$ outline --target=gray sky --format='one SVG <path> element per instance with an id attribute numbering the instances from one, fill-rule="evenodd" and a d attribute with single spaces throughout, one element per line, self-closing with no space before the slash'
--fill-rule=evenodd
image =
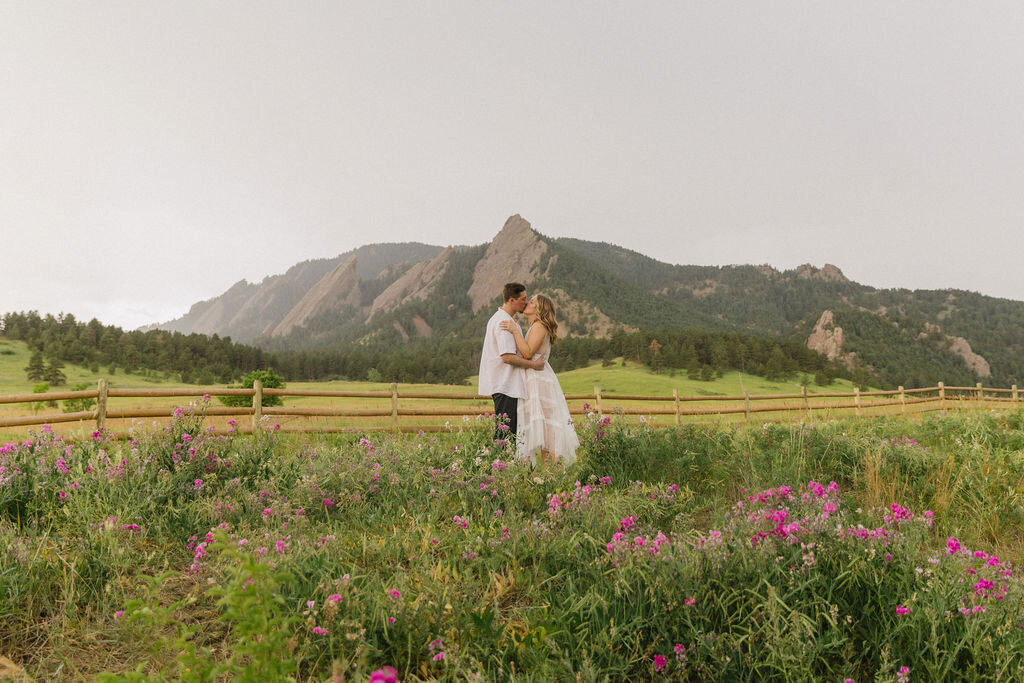
<path id="1" fill-rule="evenodd" d="M 1019 236 L 1024 220 L 1024 9 L 1020 2 L 563 2 L 437 2 L 79 1 L 0 0 L 0 312 L 34 309 L 131 327 L 180 316 L 194 301 L 214 297 L 242 278 L 255 282 L 305 259 L 330 257 L 367 243 L 415 240 L 440 245 L 486 243 L 515 212 L 544 234 L 612 242 L 676 264 L 768 263 L 780 269 L 831 262 L 856 281 L 877 287 L 960 288 L 1024 301 Z"/>

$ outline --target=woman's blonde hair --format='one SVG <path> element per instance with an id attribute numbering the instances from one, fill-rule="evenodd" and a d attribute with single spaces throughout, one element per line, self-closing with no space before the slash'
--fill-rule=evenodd
<path id="1" fill-rule="evenodd" d="M 547 330 L 551 343 L 554 344 L 558 337 L 558 324 L 555 317 L 555 308 L 553 302 L 547 297 L 538 293 L 535 297 L 535 303 L 537 311 L 537 317 Z"/>

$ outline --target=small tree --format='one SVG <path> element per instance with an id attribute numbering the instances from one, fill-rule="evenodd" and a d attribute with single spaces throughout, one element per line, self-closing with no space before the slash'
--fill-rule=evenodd
<path id="1" fill-rule="evenodd" d="M 701 367 L 696 355 L 690 357 L 686 367 L 687 378 L 691 380 L 696 380 L 700 379 L 701 371 Z"/>
<path id="2" fill-rule="evenodd" d="M 43 380 L 45 375 L 45 365 L 42 351 L 37 349 L 31 355 L 29 363 L 24 369 L 28 380 L 34 382 L 39 382 Z"/>
<path id="3" fill-rule="evenodd" d="M 53 386 L 58 386 L 66 383 L 66 377 L 63 371 L 65 364 L 59 358 L 51 357 L 48 361 L 45 368 L 43 379 Z"/>
<path id="4" fill-rule="evenodd" d="M 230 385 L 229 388 L 252 388 L 256 380 L 259 380 L 264 388 L 285 388 L 284 378 L 269 368 L 265 370 L 254 370 L 242 378 L 241 385 Z M 251 405 L 251 399 L 246 396 L 222 396 L 218 399 L 223 405 L 233 407 L 245 407 Z M 281 396 L 263 394 L 261 406 L 280 406 L 284 404 Z"/>
<path id="5" fill-rule="evenodd" d="M 50 400 L 48 401 L 41 401 L 32 403 L 33 411 L 36 412 L 45 407 L 57 407 L 57 402 Z M 50 385 L 46 382 L 34 384 L 33 393 L 41 394 L 46 393 L 50 390 Z"/>
<path id="6" fill-rule="evenodd" d="M 68 399 L 63 402 L 63 412 L 66 413 L 78 412 L 91 410 L 96 404 L 96 400 L 91 398 L 81 398 L 77 399 Z M 91 387 L 88 383 L 79 383 L 70 388 L 73 391 L 82 391 L 87 390 Z"/>

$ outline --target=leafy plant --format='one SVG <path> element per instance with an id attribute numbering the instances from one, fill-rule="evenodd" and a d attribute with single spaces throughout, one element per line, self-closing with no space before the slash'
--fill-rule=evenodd
<path id="1" fill-rule="evenodd" d="M 33 412 L 37 412 L 42 409 L 48 407 L 57 407 L 57 402 L 52 400 L 48 400 L 44 401 L 39 401 L 32 404 Z M 49 382 L 41 382 L 43 383 L 38 383 L 33 386 L 33 393 L 41 394 L 49 392 L 51 388 Z"/>
<path id="2" fill-rule="evenodd" d="M 260 381 L 264 388 L 285 388 L 285 383 L 283 377 L 274 372 L 272 368 L 264 370 L 253 370 L 243 377 L 241 383 L 237 385 L 229 385 L 229 388 L 253 388 L 256 380 Z M 253 404 L 251 398 L 244 396 L 220 396 L 219 399 L 222 404 L 233 407 L 245 407 Z M 261 406 L 280 406 L 284 404 L 281 396 L 263 394 Z"/>
<path id="3" fill-rule="evenodd" d="M 66 399 L 63 403 L 63 412 L 68 413 L 91 410 L 96 404 L 96 399 L 88 398 L 79 398 L 77 399 Z M 70 388 L 73 391 L 84 391 L 90 388 L 89 383 L 79 383 Z"/>

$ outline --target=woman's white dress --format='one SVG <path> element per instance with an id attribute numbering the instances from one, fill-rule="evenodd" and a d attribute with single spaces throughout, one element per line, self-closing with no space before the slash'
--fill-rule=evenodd
<path id="1" fill-rule="evenodd" d="M 549 451 L 566 466 L 576 461 L 576 451 L 580 443 L 574 428 L 566 401 L 558 380 L 548 361 L 551 347 L 549 336 L 545 334 L 542 345 L 532 360 L 543 359 L 545 363 L 542 370 L 525 369 L 526 398 L 518 402 L 516 456 L 536 464 L 538 451 L 542 449 Z"/>

